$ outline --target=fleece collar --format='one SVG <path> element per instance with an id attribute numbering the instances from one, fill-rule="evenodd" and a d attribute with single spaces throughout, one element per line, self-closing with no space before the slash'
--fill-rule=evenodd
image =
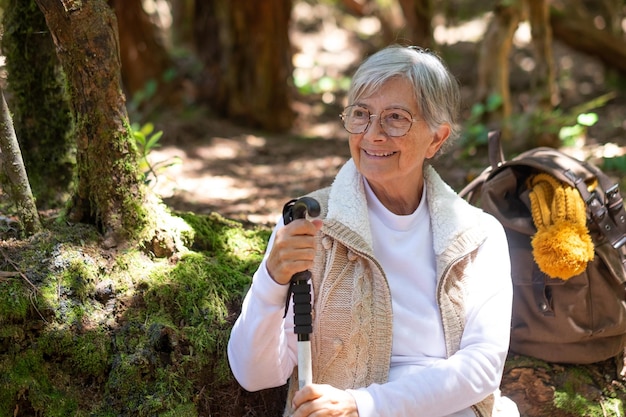
<path id="1" fill-rule="evenodd" d="M 451 247 L 458 245 L 460 237 L 465 236 L 460 240 L 465 240 L 468 233 L 479 241 L 483 239 L 480 224 L 481 211 L 473 207 L 455 193 L 450 186 L 445 183 L 432 166 L 426 165 L 424 169 L 425 184 L 431 219 L 435 254 L 439 255 Z M 354 162 L 351 158 L 340 170 L 331 186 L 328 203 L 327 219 L 338 221 L 359 235 L 368 246 L 369 251 L 373 247 L 363 178 L 356 168 Z"/>

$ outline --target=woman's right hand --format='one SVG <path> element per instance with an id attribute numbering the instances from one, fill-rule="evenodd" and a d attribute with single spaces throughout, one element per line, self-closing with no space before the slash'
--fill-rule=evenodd
<path id="1" fill-rule="evenodd" d="M 298 219 L 277 230 L 274 242 L 265 265 L 271 277 L 278 283 L 283 285 L 288 284 L 295 273 L 310 269 L 313 263 L 315 252 L 315 234 L 321 229 L 322 221 L 318 219 L 310 221 L 305 219 Z"/>

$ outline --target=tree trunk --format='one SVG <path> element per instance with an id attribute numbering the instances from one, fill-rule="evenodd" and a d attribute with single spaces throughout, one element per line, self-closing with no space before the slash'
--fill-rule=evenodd
<path id="1" fill-rule="evenodd" d="M 42 228 L 22 158 L 22 156 L 13 125 L 8 106 L 5 100 L 3 89 L 0 87 L 0 158 L 3 171 L 7 177 L 11 198 L 17 207 L 18 216 L 23 225 L 25 231 L 28 236 L 39 232 Z"/>
<path id="2" fill-rule="evenodd" d="M 560 101 L 556 79 L 556 73 L 552 49 L 553 38 L 550 23 L 550 8 L 547 0 L 527 0 L 535 65 L 533 81 L 534 82 L 532 95 L 535 102 L 535 107 L 529 111 L 548 116 Z M 545 130 L 536 132 L 533 136 L 532 146 L 543 146 L 558 147 L 560 140 L 557 132 Z"/>
<path id="3" fill-rule="evenodd" d="M 535 70 L 534 88 L 538 95 L 538 102 L 541 109 L 550 111 L 560 102 L 555 78 L 556 74 L 552 49 L 553 38 L 550 23 L 550 12 L 549 5 L 547 0 L 527 0 L 529 13 L 529 19 L 531 27 L 531 33 L 536 65 Z"/>
<path id="4" fill-rule="evenodd" d="M 426 48 L 435 48 L 435 44 L 433 36 L 432 17 L 433 19 L 433 6 L 431 0 L 398 0 L 403 11 L 407 22 L 409 39 L 412 44 Z"/>
<path id="5" fill-rule="evenodd" d="M 45 17 L 57 48 L 57 53 L 67 78 L 71 100 L 71 105 L 76 126 L 78 183 L 70 211 L 70 220 L 98 224 L 109 239 L 104 243 L 114 246 L 120 239 L 132 237 L 145 226 L 145 210 L 142 205 L 145 191 L 141 186 L 137 166 L 137 152 L 131 141 L 126 110 L 121 87 L 119 48 L 115 15 L 104 0 L 92 0 L 84 2 L 77 0 L 36 0 Z"/>
<path id="6" fill-rule="evenodd" d="M 201 97 L 220 115 L 243 125 L 262 128 L 273 131 L 285 131 L 291 127 L 294 117 L 291 107 L 292 73 L 291 52 L 288 31 L 291 9 L 291 0 L 268 0 L 260 2 L 253 2 L 246 0 L 234 0 L 226 2 L 221 0 L 196 1 L 196 16 L 194 36 L 198 54 L 205 65 L 204 83 L 201 87 Z"/>
<path id="7" fill-rule="evenodd" d="M 172 66 L 165 45 L 157 35 L 157 29 L 144 9 L 141 0 L 110 0 L 109 3 L 114 10 L 117 18 L 122 69 L 122 79 L 124 87 L 130 96 L 146 88 L 148 82 L 155 82 L 158 89 L 163 83 L 163 76 L 166 70 Z"/>
<path id="8" fill-rule="evenodd" d="M 596 28 L 591 17 L 585 17 L 572 12 L 571 8 L 566 4 L 561 3 L 554 6 L 551 11 L 550 18 L 551 27 L 555 37 L 574 49 L 596 57 L 606 65 L 626 74 L 626 43 L 622 38 L 608 31 L 600 30 Z"/>
<path id="9" fill-rule="evenodd" d="M 189 47 L 193 47 L 193 30 L 194 0 L 171 0 L 170 2 L 172 10 L 172 35 L 174 44 L 180 46 Z"/>
<path id="10" fill-rule="evenodd" d="M 71 115 L 63 80 L 54 48 L 54 44 L 48 31 L 44 17 L 34 0 L 9 0 L 4 12 L 3 24 L 5 31 L 2 41 L 2 50 L 7 58 L 6 67 L 8 71 L 8 100 L 13 113 L 13 122 L 22 152 L 31 187 L 40 209 L 55 208 L 63 206 L 67 201 L 75 167 L 74 144 L 70 137 L 71 127 Z"/>
<path id="11" fill-rule="evenodd" d="M 485 103 L 491 95 L 498 95 L 502 100 L 502 105 L 499 111 L 494 114 L 484 116 L 508 122 L 512 113 L 512 107 L 509 83 L 510 67 L 509 60 L 514 35 L 522 16 L 521 0 L 511 2 L 499 2 L 496 6 L 492 20 L 489 25 L 480 46 L 478 68 L 477 94 L 476 101 Z M 509 128 L 505 125 L 502 129 L 503 138 L 510 138 Z"/>

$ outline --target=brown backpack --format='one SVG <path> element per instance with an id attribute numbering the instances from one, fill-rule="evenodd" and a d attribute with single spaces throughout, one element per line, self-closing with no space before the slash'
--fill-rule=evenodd
<path id="1" fill-rule="evenodd" d="M 512 352 L 534 357 L 551 362 L 585 364 L 604 360 L 622 353 L 626 340 L 626 214 L 618 185 L 599 169 L 591 164 L 577 160 L 552 148 L 536 148 L 523 153 L 511 160 L 505 161 L 501 148 L 498 132 L 490 132 L 489 151 L 490 166 L 459 193 L 462 197 L 496 217 L 504 226 L 509 244 L 514 289 L 510 348 Z M 592 241 L 594 259 L 586 264 L 584 271 L 568 279 L 552 278 L 540 270 L 533 255 L 531 241 L 537 231 L 531 212 L 528 178 L 539 173 L 547 173 L 561 182 L 577 189 L 585 204 L 587 229 Z M 593 182 L 595 189 L 588 190 Z"/>

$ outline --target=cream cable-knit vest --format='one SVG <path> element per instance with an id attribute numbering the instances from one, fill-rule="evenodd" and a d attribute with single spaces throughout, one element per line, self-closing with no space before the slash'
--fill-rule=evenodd
<path id="1" fill-rule="evenodd" d="M 312 351 L 313 383 L 328 384 L 340 389 L 353 389 L 387 381 L 392 350 L 392 317 L 391 296 L 384 272 L 375 259 L 373 253 L 362 180 L 350 160 L 340 172 L 332 186 L 309 194 L 320 202 L 322 211 L 319 217 L 324 219 L 324 225 L 317 237 L 318 249 L 312 270 L 312 285 L 314 292 Z M 435 247 L 439 280 L 438 296 L 448 356 L 459 350 L 464 326 L 464 283 L 462 279 L 465 265 L 485 238 L 480 227 L 470 227 L 440 248 Z M 428 200 L 431 209 L 449 207 L 450 193 L 443 189 L 447 187 L 431 167 L 425 170 Z M 473 407 L 477 417 L 487 417 L 492 415 L 494 397 L 491 395 Z M 291 378 L 285 416 L 290 416 L 293 412 L 290 405 L 298 383 L 296 367 Z M 433 218 L 433 231 L 435 238 L 439 227 Z M 343 193 L 346 189 L 355 191 L 353 195 L 347 196 Z M 349 204 L 333 205 L 336 200 Z M 479 225 L 478 219 L 472 219 L 474 226 Z"/>

